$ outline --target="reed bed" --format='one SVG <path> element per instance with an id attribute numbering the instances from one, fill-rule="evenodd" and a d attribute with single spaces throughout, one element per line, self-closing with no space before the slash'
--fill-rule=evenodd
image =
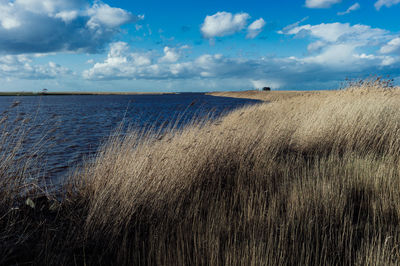
<path id="1" fill-rule="evenodd" d="M 271 91 L 249 90 L 244 91 L 233 91 L 211 92 L 206 94 L 208 95 L 221 97 L 240 98 L 251 99 L 255 100 L 266 101 L 268 102 L 284 100 L 299 96 L 317 93 L 321 93 L 323 91 L 277 91 L 275 90 Z"/>
<path id="2" fill-rule="evenodd" d="M 3 263 L 114 265 L 394 265 L 400 264 L 400 160 L 400 91 L 378 80 L 353 84 L 344 90 L 321 93 L 310 93 L 243 108 L 230 113 L 216 121 L 194 122 L 185 128 L 156 132 L 133 132 L 127 135 L 115 135 L 100 149 L 95 158 L 73 174 L 63 188 L 59 204 L 54 207 L 48 197 L 44 200 L 31 199 L 36 205 L 34 209 L 23 199 L 26 207 L 20 209 L 14 236 L 26 231 L 27 238 L 12 243 L 15 248 L 3 256 Z M 0 216 L 8 217 L 6 204 Z M 27 215 L 30 226 L 24 229 Z M 5 230 L 12 225 L 2 222 Z M 0 240 L 14 238 L 9 234 Z"/>

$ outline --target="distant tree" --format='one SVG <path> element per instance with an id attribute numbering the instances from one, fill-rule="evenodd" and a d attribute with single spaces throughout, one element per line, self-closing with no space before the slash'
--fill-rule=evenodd
<path id="1" fill-rule="evenodd" d="M 271 88 L 269 87 L 265 87 L 261 90 L 266 91 L 271 91 Z"/>
<path id="2" fill-rule="evenodd" d="M 46 94 L 48 91 L 48 89 L 47 88 L 43 88 L 42 90 L 42 94 Z"/>

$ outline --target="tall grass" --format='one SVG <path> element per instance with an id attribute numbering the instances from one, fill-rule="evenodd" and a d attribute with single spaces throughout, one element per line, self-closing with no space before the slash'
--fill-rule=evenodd
<path id="1" fill-rule="evenodd" d="M 4 262 L 4 259 L 11 255 L 18 244 L 24 242 L 25 235 L 21 233 L 29 225 L 25 217 L 19 215 L 19 202 L 30 194 L 36 194 L 38 186 L 35 178 L 37 173 L 31 169 L 37 169 L 35 162 L 38 154 L 34 150 L 24 154 L 20 153 L 23 149 L 24 141 L 29 133 L 29 128 L 27 125 L 27 119 L 18 114 L 15 110 L 18 108 L 19 102 L 14 102 L 11 107 L 1 113 L 0 126 L 0 229 L 0 264 Z M 21 234 L 16 233 L 20 230 Z"/>
<path id="2" fill-rule="evenodd" d="M 279 101 L 289 99 L 295 97 L 304 96 L 315 93 L 315 91 L 268 91 L 250 90 L 245 91 L 231 91 L 213 92 L 207 93 L 207 95 L 223 97 L 242 98 L 258 100 L 271 102 L 275 101 Z"/>
<path id="3" fill-rule="evenodd" d="M 400 160 L 400 92 L 395 88 L 384 86 L 379 82 L 353 84 L 345 90 L 323 93 L 312 93 L 243 108 L 213 122 L 194 123 L 186 128 L 159 133 L 117 135 L 101 148 L 95 159 L 73 174 L 64 188 L 65 195 L 54 219 L 46 219 L 36 242 L 29 245 L 32 251 L 27 258 L 34 263 L 58 264 L 133 265 L 325 265 L 347 264 L 352 265 L 398 265 L 400 261 Z M 49 216 L 50 210 L 44 209 L 45 217 Z"/>

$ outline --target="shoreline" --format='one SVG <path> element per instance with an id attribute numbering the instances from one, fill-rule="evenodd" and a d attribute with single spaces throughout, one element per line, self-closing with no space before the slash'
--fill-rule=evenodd
<path id="1" fill-rule="evenodd" d="M 164 95 L 176 94 L 178 93 L 172 92 L 49 92 L 45 93 L 39 92 L 0 92 L 0 96 L 75 96 L 79 96 L 104 95 Z"/>
<path id="2" fill-rule="evenodd" d="M 202 94 L 211 96 L 220 97 L 238 98 L 265 101 L 267 102 L 280 100 L 287 99 L 300 96 L 316 94 L 321 93 L 321 91 L 268 91 L 250 90 L 245 91 L 231 91 L 209 92 L 201 92 Z M 45 92 L 47 93 L 39 92 L 29 92 L 20 91 L 16 92 L 0 92 L 0 97 L 3 96 L 86 96 L 109 95 L 171 95 L 182 94 L 179 92 L 75 92 Z"/>
<path id="3" fill-rule="evenodd" d="M 250 90 L 245 91 L 231 91 L 209 92 L 202 92 L 202 94 L 210 96 L 219 97 L 239 98 L 244 99 L 258 100 L 266 102 L 269 102 L 287 99 L 300 96 L 316 94 L 321 93 L 321 91 L 268 91 Z M 3 96 L 89 96 L 112 95 L 173 95 L 182 94 L 179 92 L 45 92 L 47 93 L 39 92 L 27 92 L 21 91 L 19 92 L 0 92 L 0 97 Z"/>
<path id="4" fill-rule="evenodd" d="M 257 100 L 268 102 L 276 101 L 281 100 L 308 95 L 318 94 L 322 91 L 268 91 L 250 90 L 245 91 L 230 91 L 214 92 L 204 93 L 207 95 L 218 97 L 224 97 L 237 98 Z"/>

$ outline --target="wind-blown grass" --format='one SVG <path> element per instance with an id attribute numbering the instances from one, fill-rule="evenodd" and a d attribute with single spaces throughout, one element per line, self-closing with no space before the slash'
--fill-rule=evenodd
<path id="1" fill-rule="evenodd" d="M 36 208 L 31 222 L 42 225 L 32 238 L 15 245 L 21 249 L 11 250 L 7 263 L 24 262 L 55 264 L 196 265 L 200 264 L 223 265 L 332 265 L 339 264 L 362 265 L 396 265 L 400 263 L 400 212 L 400 92 L 396 89 L 372 82 L 353 85 L 345 90 L 322 93 L 307 94 L 239 109 L 214 122 L 194 123 L 186 128 L 157 134 L 133 134 L 113 137 L 101 149 L 94 160 L 73 174 L 64 188 L 63 200 L 53 213 L 48 206 L 40 211 Z M 25 261 L 12 256 L 19 252 L 25 255 Z"/>
<path id="2" fill-rule="evenodd" d="M 289 99 L 294 97 L 305 96 L 309 94 L 321 93 L 321 91 L 318 92 L 316 91 L 270 91 L 250 90 L 245 91 L 231 91 L 213 92 L 207 93 L 207 95 L 223 97 L 242 98 L 258 100 L 271 102 Z"/>

